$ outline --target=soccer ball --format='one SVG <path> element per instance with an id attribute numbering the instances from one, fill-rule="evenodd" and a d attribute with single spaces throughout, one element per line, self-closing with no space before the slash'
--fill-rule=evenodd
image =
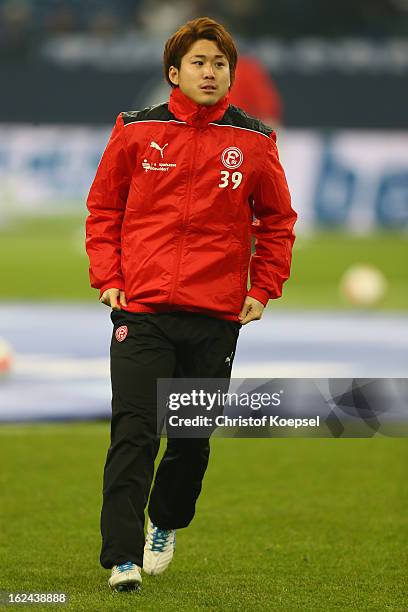
<path id="1" fill-rule="evenodd" d="M 377 268 L 371 265 L 365 264 L 356 264 L 347 269 L 343 275 L 340 282 L 340 291 L 343 297 L 350 303 L 357 306 L 370 307 L 376 305 L 385 295 L 388 285 L 387 281 L 383 273 Z"/>
<path id="2" fill-rule="evenodd" d="M 10 373 L 12 367 L 13 359 L 13 353 L 10 344 L 0 337 L 0 380 L 5 377 Z"/>

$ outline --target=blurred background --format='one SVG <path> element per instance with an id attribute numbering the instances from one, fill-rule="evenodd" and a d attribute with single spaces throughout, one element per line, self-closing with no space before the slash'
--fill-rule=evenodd
<path id="1" fill-rule="evenodd" d="M 281 157 L 299 218 L 291 275 L 282 299 L 270 303 L 263 320 L 243 328 L 234 376 L 353 377 L 406 377 L 408 362 L 408 1 L 404 0 L 311 1 L 287 0 L 230 0 L 220 4 L 210 0 L 185 1 L 129 0 L 80 2 L 76 0 L 0 0 L 0 14 L 0 357 L 3 375 L 0 390 L 0 420 L 109 416 L 108 350 L 111 327 L 108 308 L 98 303 L 98 292 L 90 289 L 84 239 L 87 194 L 117 114 L 167 100 L 170 91 L 162 78 L 162 50 L 167 37 L 189 18 L 208 15 L 224 23 L 236 39 L 241 57 L 230 101 L 275 127 Z"/>

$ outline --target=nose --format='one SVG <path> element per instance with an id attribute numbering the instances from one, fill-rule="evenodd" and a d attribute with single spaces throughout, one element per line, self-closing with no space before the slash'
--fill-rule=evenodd
<path id="1" fill-rule="evenodd" d="M 212 65 L 209 63 L 208 63 L 204 65 L 204 77 L 207 78 L 215 78 L 215 74 Z"/>

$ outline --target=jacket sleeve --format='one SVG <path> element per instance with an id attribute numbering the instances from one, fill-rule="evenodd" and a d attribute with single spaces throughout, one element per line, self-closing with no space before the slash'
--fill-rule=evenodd
<path id="1" fill-rule="evenodd" d="M 121 114 L 119 114 L 107 145 L 99 164 L 87 200 L 87 206 L 89 213 L 86 222 L 86 249 L 90 262 L 89 271 L 91 286 L 100 290 L 100 296 L 107 289 L 113 287 L 124 290 L 124 281 L 121 268 L 121 230 L 131 178 L 131 169 L 124 138 L 124 122 Z"/>
<path id="2" fill-rule="evenodd" d="M 273 131 L 269 139 L 263 167 L 258 183 L 253 194 L 253 208 L 255 219 L 252 224 L 252 228 L 255 239 L 255 251 L 251 257 L 250 268 L 250 275 L 251 287 L 247 295 L 253 297 L 266 305 L 269 299 L 281 297 L 283 283 L 289 278 L 290 271 L 292 248 L 295 237 L 293 229 L 297 216 L 291 205 L 291 199 L 283 168 L 280 163 L 276 143 L 276 137 Z"/>

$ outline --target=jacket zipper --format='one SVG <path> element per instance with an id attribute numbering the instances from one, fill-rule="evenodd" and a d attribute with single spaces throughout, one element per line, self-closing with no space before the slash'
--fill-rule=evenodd
<path id="1" fill-rule="evenodd" d="M 194 175 L 193 170 L 198 142 L 198 136 L 200 132 L 198 129 L 192 128 L 195 129 L 193 148 L 189 170 L 189 180 L 187 190 L 186 203 L 184 207 L 181 234 L 177 248 L 176 255 L 176 262 L 174 276 L 169 298 L 169 303 L 173 305 L 174 297 L 176 292 L 180 270 L 182 250 L 186 234 L 186 230 L 188 226 L 188 220 L 190 208 L 191 196 Z"/>

